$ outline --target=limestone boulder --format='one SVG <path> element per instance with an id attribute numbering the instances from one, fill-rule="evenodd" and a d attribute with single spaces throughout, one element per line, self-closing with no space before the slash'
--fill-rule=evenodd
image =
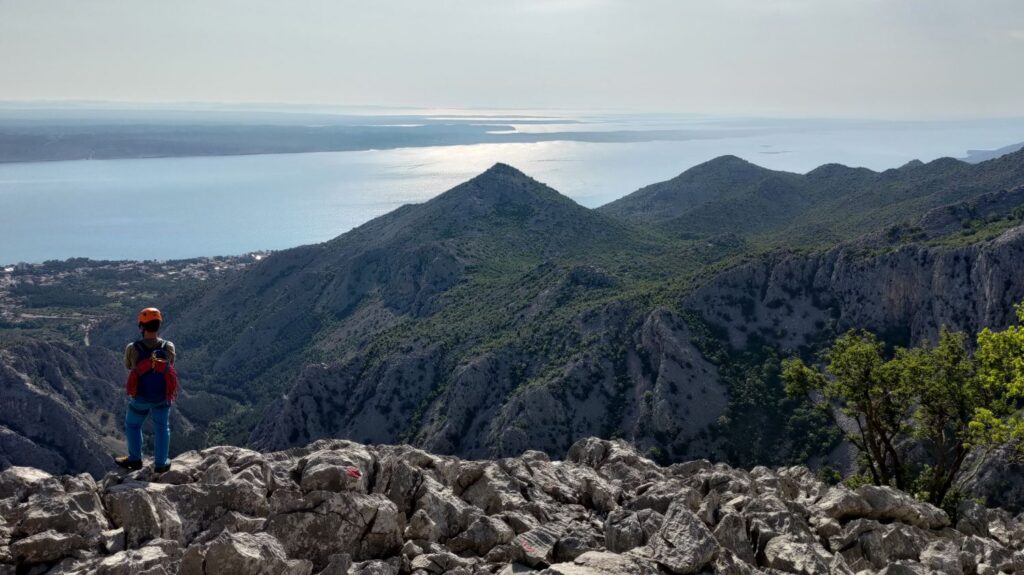
<path id="1" fill-rule="evenodd" d="M 650 559 L 669 572 L 681 575 L 698 572 L 713 561 L 718 550 L 718 544 L 712 533 L 696 514 L 689 510 L 683 500 L 677 500 L 669 509 L 660 528 L 651 538 L 647 545 L 631 552 L 642 558 Z"/>
<path id="2" fill-rule="evenodd" d="M 875 519 L 890 521 L 896 521 L 928 529 L 938 529 L 950 525 L 949 517 L 944 511 L 930 504 L 916 500 L 908 494 L 889 487 L 869 485 L 863 485 L 856 490 L 857 495 L 864 499 L 869 508 L 866 516 Z"/>
<path id="3" fill-rule="evenodd" d="M 599 551 L 589 551 L 577 557 L 571 562 L 558 563 L 540 572 L 540 575 L 659 575 L 660 571 L 653 563 L 633 556 Z"/>
<path id="4" fill-rule="evenodd" d="M 289 559 L 281 543 L 274 537 L 266 533 L 224 533 L 205 545 L 192 546 L 185 553 L 181 561 L 180 575 L 214 575 L 224 573 L 230 573 L 240 575 L 310 575 L 313 570 L 313 562 L 303 559 Z"/>

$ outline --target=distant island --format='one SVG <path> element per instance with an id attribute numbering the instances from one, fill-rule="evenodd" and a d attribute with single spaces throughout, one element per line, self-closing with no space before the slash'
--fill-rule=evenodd
<path id="1" fill-rule="evenodd" d="M 136 108 L 16 106 L 0 104 L 0 164 L 53 161 L 222 156 L 357 151 L 486 144 L 525 144 L 557 141 L 607 144 L 690 141 L 772 136 L 781 133 L 900 127 L 898 123 L 867 120 L 703 117 L 683 114 L 656 116 L 638 114 L 560 114 L 554 111 L 539 115 L 461 111 L 451 114 L 430 114 L 425 111 L 330 112 L 273 108 L 268 110 Z M 975 163 L 1019 150 L 1022 143 L 993 150 L 969 150 L 964 160 Z M 761 151 L 765 154 L 779 154 L 785 151 Z"/>
<path id="2" fill-rule="evenodd" d="M 592 129 L 570 130 L 584 121 L 558 117 L 541 118 L 500 115 L 429 116 L 425 115 L 348 115 L 309 113 L 199 112 L 99 110 L 0 110 L 0 163 L 98 159 L 124 159 L 382 150 L 400 148 L 505 143 L 530 143 L 556 141 L 615 143 L 694 140 L 721 137 L 721 131 L 711 128 Z M 731 135 L 754 135 L 763 129 L 750 127 L 732 131 Z M 551 129 L 524 131 L 517 128 L 526 125 L 549 125 Z"/>
<path id="3" fill-rule="evenodd" d="M 1000 157 L 1004 155 L 1016 152 L 1024 148 L 1024 142 L 1010 145 L 991 150 L 969 150 L 963 160 L 972 163 L 977 163 Z"/>

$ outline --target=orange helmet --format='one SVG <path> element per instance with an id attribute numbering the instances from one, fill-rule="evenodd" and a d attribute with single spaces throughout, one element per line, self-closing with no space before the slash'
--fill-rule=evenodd
<path id="1" fill-rule="evenodd" d="M 156 320 L 162 321 L 162 313 L 156 308 L 150 307 L 142 310 L 138 315 L 138 322 L 141 324 Z"/>

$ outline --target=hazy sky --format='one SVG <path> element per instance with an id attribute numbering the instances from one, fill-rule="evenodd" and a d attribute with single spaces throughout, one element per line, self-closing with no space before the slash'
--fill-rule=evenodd
<path id="1" fill-rule="evenodd" d="M 156 101 L 308 102 L 359 105 L 452 107 L 601 108 L 647 111 L 850 116 L 1024 116 L 1024 0 L 173 0 L 0 0 L 0 100 L 61 99 Z"/>

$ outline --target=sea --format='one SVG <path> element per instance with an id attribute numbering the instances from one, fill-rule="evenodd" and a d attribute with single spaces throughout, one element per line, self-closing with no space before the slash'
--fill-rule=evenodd
<path id="1" fill-rule="evenodd" d="M 803 173 L 828 162 L 882 171 L 918 159 L 926 162 L 944 156 L 963 158 L 972 150 L 990 150 L 1024 141 L 1024 120 L 882 121 L 734 118 L 698 116 L 619 115 L 612 117 L 518 124 L 508 121 L 514 131 L 532 133 L 559 132 L 559 139 L 548 141 L 423 146 L 336 152 L 171 158 L 55 161 L 0 164 L 0 261 L 2 265 L 79 257 L 96 259 L 166 260 L 280 249 L 328 240 L 402 205 L 423 202 L 480 173 L 498 161 L 510 164 L 589 208 L 600 206 L 649 184 L 669 179 L 697 164 L 728 153 L 768 168 Z M 690 129 L 694 136 L 650 141 L 574 141 L 572 132 L 680 129 Z"/>

